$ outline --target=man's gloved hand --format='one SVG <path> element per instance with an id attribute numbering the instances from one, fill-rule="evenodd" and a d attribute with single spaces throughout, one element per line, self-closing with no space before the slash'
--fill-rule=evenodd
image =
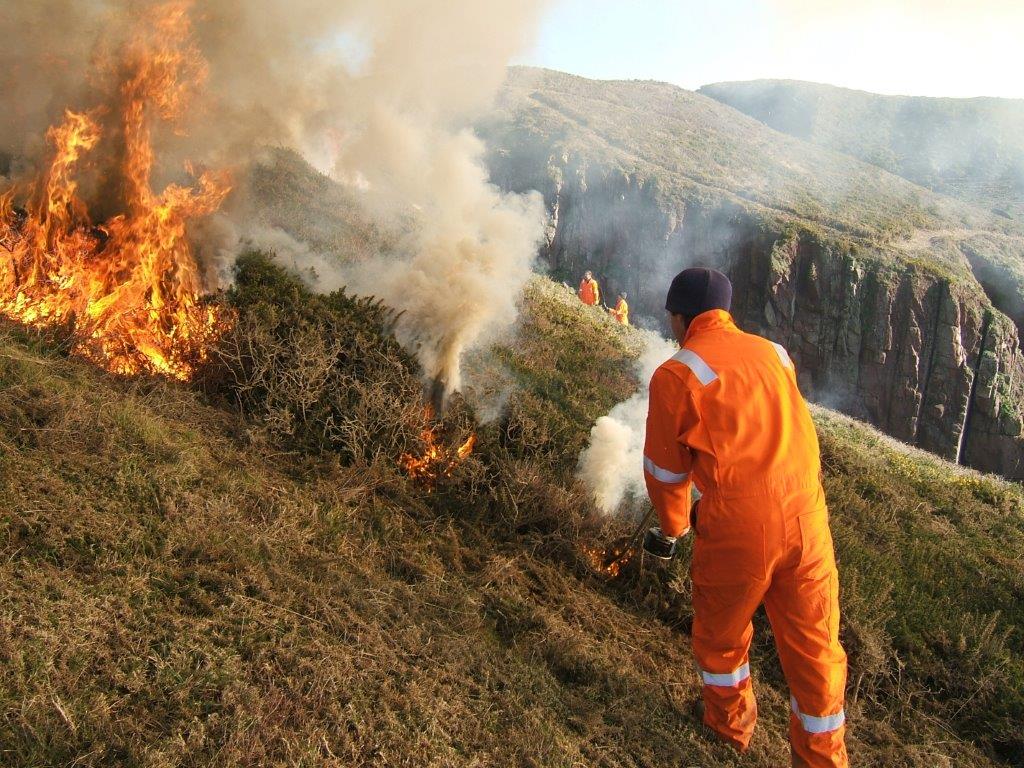
<path id="1" fill-rule="evenodd" d="M 677 547 L 677 537 L 666 536 L 659 527 L 653 527 L 648 530 L 644 538 L 643 547 L 644 551 L 652 556 L 662 560 L 669 561 L 675 556 Z"/>

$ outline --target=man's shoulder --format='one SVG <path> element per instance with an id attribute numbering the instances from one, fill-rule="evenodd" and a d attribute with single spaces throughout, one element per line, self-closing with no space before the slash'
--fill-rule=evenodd
<path id="1" fill-rule="evenodd" d="M 744 331 L 720 335 L 716 338 L 697 338 L 692 346 L 694 352 L 705 360 L 718 372 L 727 372 L 737 367 L 745 368 L 754 363 L 771 366 L 776 365 L 781 362 L 784 367 L 793 368 L 793 362 L 784 346 L 761 335 Z"/>
<path id="2" fill-rule="evenodd" d="M 658 366 L 655 370 L 651 380 L 652 385 L 657 381 L 666 381 L 670 379 L 679 378 L 682 372 L 681 366 L 673 356 Z"/>
<path id="3" fill-rule="evenodd" d="M 651 387 L 703 387 L 709 380 L 709 369 L 697 354 L 686 348 L 682 348 L 656 369 L 651 381 Z"/>

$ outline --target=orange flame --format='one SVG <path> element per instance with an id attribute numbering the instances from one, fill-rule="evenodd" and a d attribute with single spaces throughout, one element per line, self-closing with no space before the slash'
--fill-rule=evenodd
<path id="1" fill-rule="evenodd" d="M 458 465 L 471 455 L 477 442 L 477 436 L 473 434 L 453 453 L 438 441 L 436 427 L 429 425 L 433 418 L 433 411 L 429 407 L 425 413 L 428 424 L 421 434 L 421 438 L 426 447 L 425 451 L 419 456 L 404 453 L 398 462 L 411 478 L 432 487 L 440 477 L 451 477 Z"/>
<path id="2" fill-rule="evenodd" d="M 598 574 L 611 579 L 617 578 L 636 554 L 635 548 L 630 546 L 617 545 L 607 548 L 585 545 L 581 545 L 581 551 L 590 567 Z"/>
<path id="3" fill-rule="evenodd" d="M 63 123 L 50 129 L 47 138 L 54 151 L 49 168 L 32 186 L 23 218 L 14 211 L 14 189 L 0 196 L 0 314 L 31 326 L 74 325 L 76 352 L 119 375 L 162 374 L 187 381 L 227 322 L 223 310 L 204 304 L 200 274 L 186 237 L 187 222 L 217 211 L 231 189 L 226 173 L 202 173 L 194 189 L 172 184 L 157 195 L 151 184 L 154 161 L 151 131 L 155 117 L 172 122 L 182 115 L 191 93 L 206 78 L 206 65 L 193 41 L 189 13 L 193 0 L 173 0 L 153 9 L 119 59 L 117 71 L 123 73 L 119 93 L 119 139 L 123 144 L 123 157 L 116 171 L 123 188 L 124 212 L 95 227 L 79 194 L 76 177 L 84 161 L 104 137 L 99 122 L 105 110 L 83 113 L 67 111 Z"/>

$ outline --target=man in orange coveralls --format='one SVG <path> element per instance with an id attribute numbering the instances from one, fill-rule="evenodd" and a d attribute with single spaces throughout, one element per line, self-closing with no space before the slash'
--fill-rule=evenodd
<path id="1" fill-rule="evenodd" d="M 613 318 L 620 324 L 626 326 L 630 326 L 629 315 L 629 307 L 627 301 L 627 293 L 624 291 L 618 294 L 616 306 L 609 311 Z"/>
<path id="2" fill-rule="evenodd" d="M 578 291 L 578 296 L 583 303 L 592 306 L 597 305 L 600 301 L 600 291 L 598 283 L 593 277 L 592 271 L 587 270 L 580 284 Z"/>
<path id="3" fill-rule="evenodd" d="M 695 540 L 691 570 L 693 586 L 693 649 L 703 682 L 703 724 L 742 752 L 753 735 L 757 712 L 748 655 L 753 632 L 751 620 L 756 608 L 764 602 L 791 695 L 790 739 L 794 766 L 847 766 L 844 703 L 847 664 L 839 639 L 838 577 L 820 473 L 819 445 L 809 411 L 799 391 L 793 364 L 784 347 L 738 329 L 729 313 L 733 289 L 726 275 L 710 269 L 687 269 L 674 278 L 665 303 L 681 350 L 658 369 L 651 380 L 644 462 L 646 484 L 661 525 L 648 533 L 644 549 L 665 559 L 674 555 L 675 541 L 691 527 L 691 488 L 694 482 L 702 494 L 694 516 Z"/>

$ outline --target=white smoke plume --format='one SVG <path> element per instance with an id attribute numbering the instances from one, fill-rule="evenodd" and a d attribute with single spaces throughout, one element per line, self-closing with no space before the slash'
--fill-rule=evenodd
<path id="1" fill-rule="evenodd" d="M 678 351 L 678 345 L 650 331 L 643 331 L 644 350 L 637 361 L 636 368 L 641 384 L 640 390 L 627 400 L 618 404 L 605 416 L 599 417 L 592 429 L 588 447 L 581 453 L 577 474 L 591 494 L 597 507 L 606 514 L 614 514 L 628 494 L 643 494 L 645 487 L 643 472 L 643 454 L 649 397 L 648 385 L 656 369 Z"/>
<path id="2" fill-rule="evenodd" d="M 461 386 L 460 359 L 466 349 L 510 327 L 516 318 L 518 298 L 529 277 L 544 223 L 543 204 L 539 194 L 527 197 L 506 196 L 488 182 L 480 160 L 483 145 L 466 131 L 456 135 L 437 137 L 438 143 L 411 161 L 420 170 L 416 180 L 421 187 L 406 190 L 416 201 L 415 223 L 399 246 L 401 251 L 412 255 L 407 260 L 382 259 L 361 264 L 348 271 L 345 282 L 359 293 L 374 293 L 391 306 L 405 311 L 398 329 L 403 342 L 418 345 L 419 357 L 429 378 L 442 380 L 448 393 Z"/>
<path id="3" fill-rule="evenodd" d="M 95 64 L 107 60 L 154 7 L 191 15 L 196 45 L 208 67 L 184 120 L 154 134 L 162 179 L 180 179 L 186 159 L 207 166 L 230 163 L 242 169 L 265 144 L 292 147 L 350 186 L 374 221 L 397 245 L 387 258 L 340 273 L 353 289 L 377 295 L 403 314 L 402 340 L 417 347 L 428 376 L 442 378 L 449 390 L 458 387 L 460 354 L 515 321 L 515 301 L 527 277 L 544 224 L 540 199 L 505 195 L 489 184 L 481 162 L 482 146 L 467 128 L 489 105 L 505 77 L 506 63 L 530 42 L 546 0 L 112 0 L 6 0 L 0 12 L 0 149 L 31 162 L 43 158 L 45 129 L 59 120 L 65 108 L 84 109 L 116 99 L 118 70 Z M 330 281 L 330 264 L 311 251 L 313 267 Z M 298 260 L 302 249 L 289 244 L 288 258 Z M 248 223 L 234 222 L 244 243 Z M 264 231 L 257 240 L 274 240 Z M 206 250 L 223 251 L 217 243 Z"/>

